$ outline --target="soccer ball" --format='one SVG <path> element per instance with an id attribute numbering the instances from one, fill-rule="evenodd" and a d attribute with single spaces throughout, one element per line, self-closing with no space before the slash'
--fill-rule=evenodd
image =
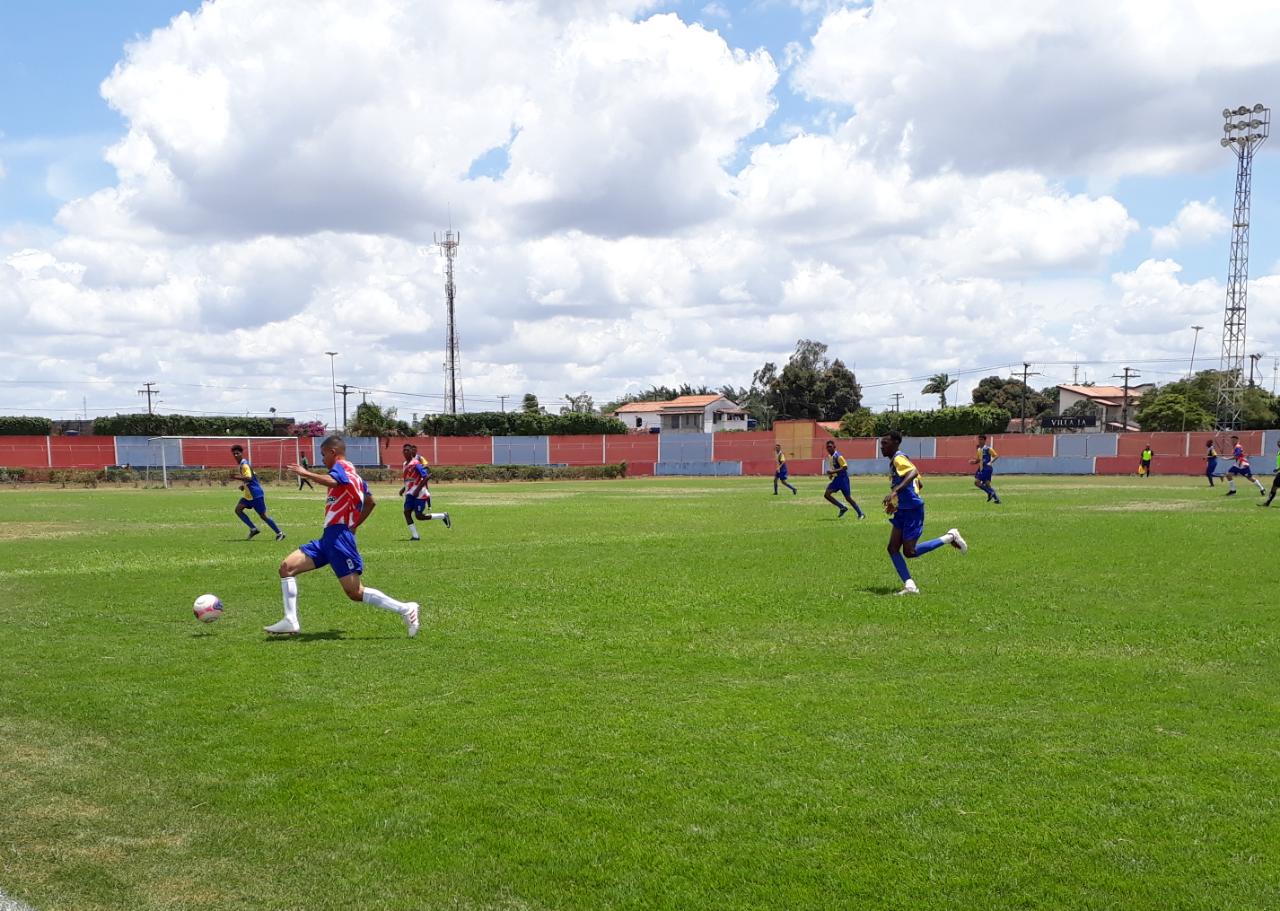
<path id="1" fill-rule="evenodd" d="M 193 606 L 194 617 L 202 622 L 207 623 L 212 623 L 221 617 L 223 612 L 223 604 L 217 596 L 212 594 L 204 594 L 196 599 Z"/>

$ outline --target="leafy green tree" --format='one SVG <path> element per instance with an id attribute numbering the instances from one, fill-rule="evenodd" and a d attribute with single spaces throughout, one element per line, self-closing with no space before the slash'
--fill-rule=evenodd
<path id="1" fill-rule="evenodd" d="M 931 411 L 897 411 L 884 412 L 875 416 L 875 435 L 879 436 L 895 429 L 909 437 L 943 436 L 958 436 L 982 433 L 994 434 L 1006 432 L 1011 416 L 1007 410 L 989 405 L 953 407 Z"/>
<path id="2" fill-rule="evenodd" d="M 1215 417 L 1185 394 L 1175 391 L 1151 393 L 1143 397 L 1135 419 L 1143 431 L 1200 431 L 1212 429 Z"/>
<path id="3" fill-rule="evenodd" d="M 373 402 L 363 402 L 357 406 L 354 419 L 348 429 L 348 433 L 353 436 L 388 438 L 394 436 L 413 436 L 413 430 L 407 422 L 397 419 L 397 409 L 393 407 L 385 409 Z"/>
<path id="4" fill-rule="evenodd" d="M 839 436 L 848 438 L 869 437 L 876 435 L 876 417 L 868 408 L 861 407 L 842 416 L 840 423 L 840 429 Z"/>
<path id="5" fill-rule="evenodd" d="M 47 436 L 52 433 L 52 422 L 49 418 L 20 416 L 0 416 L 0 436 L 18 436 L 22 435 Z"/>
<path id="6" fill-rule="evenodd" d="M 921 390 L 921 394 L 937 394 L 940 399 L 940 408 L 946 409 L 947 405 L 947 391 L 959 381 L 955 379 L 951 379 L 947 373 L 940 373 L 931 376 L 928 382 Z"/>
<path id="7" fill-rule="evenodd" d="M 542 412 L 542 408 L 536 395 L 531 393 L 527 393 L 523 396 L 522 405 L 522 411 L 527 414 L 538 414 Z"/>
<path id="8" fill-rule="evenodd" d="M 567 405 L 561 406 L 560 412 L 562 415 L 569 414 L 591 414 L 595 412 L 593 398 L 585 391 L 577 395 L 566 394 L 564 397 Z"/>
<path id="9" fill-rule="evenodd" d="M 753 384 L 764 391 L 765 401 L 776 418 L 808 418 L 818 420 L 839 420 L 844 414 L 857 409 L 861 402 L 861 389 L 853 373 L 839 359 L 831 360 L 826 357 L 828 345 L 813 340 L 800 339 L 786 365 L 779 371 L 774 363 L 766 363 L 753 375 Z"/>
<path id="10" fill-rule="evenodd" d="M 1024 393 L 1026 398 L 1026 414 L 1028 418 L 1038 417 L 1056 409 L 1056 404 L 1043 394 L 1036 391 L 1020 380 L 996 376 L 990 376 L 980 380 L 972 392 L 972 401 L 974 405 L 990 405 L 1005 409 L 1012 415 L 1020 416 L 1022 412 L 1022 404 Z"/>

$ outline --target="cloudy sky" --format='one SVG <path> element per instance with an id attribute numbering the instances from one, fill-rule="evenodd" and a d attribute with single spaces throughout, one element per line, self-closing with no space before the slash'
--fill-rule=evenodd
<path id="1" fill-rule="evenodd" d="M 855 369 L 873 408 L 902 391 L 906 404 L 928 405 L 919 377 L 942 370 L 959 376 L 962 401 L 978 377 L 1030 360 L 1041 384 L 1108 378 L 1126 363 L 1159 382 L 1185 371 L 1196 323 L 1203 366 L 1218 363 L 1235 161 L 1220 145 L 1223 106 L 1261 101 L 1280 84 L 1280 7 L 1263 0 L 1129 0 L 879 0 L 859 3 L 830 0 L 367 0 L 65 0 L 0 6 L 0 412 L 68 416 L 139 410 L 141 383 L 156 381 L 165 411 L 331 415 L 328 350 L 337 350 L 336 377 L 408 416 L 442 408 L 444 283 L 432 236 L 451 226 L 462 234 L 456 284 L 466 408 L 489 411 L 532 390 L 547 404 L 584 390 L 599 402 L 658 383 L 745 384 L 764 360 L 783 361 L 798 337 L 818 338 Z M 1266 383 L 1280 354 L 1280 155 L 1265 145 L 1255 162 L 1249 350 L 1266 353 Z"/>

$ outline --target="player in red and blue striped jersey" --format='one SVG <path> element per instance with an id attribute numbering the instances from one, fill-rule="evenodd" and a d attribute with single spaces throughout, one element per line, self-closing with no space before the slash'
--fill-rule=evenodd
<path id="1" fill-rule="evenodd" d="M 349 599 L 398 613 L 404 620 L 409 637 L 415 637 L 419 628 L 419 605 L 415 602 L 400 602 L 362 583 L 364 564 L 357 547 L 354 531 L 367 515 L 366 504 L 367 486 L 352 464 L 345 459 L 346 444 L 341 437 L 334 435 L 325 439 L 321 445 L 321 454 L 328 473 L 324 474 L 309 471 L 296 464 L 289 464 L 289 471 L 328 488 L 323 536 L 298 548 L 281 563 L 279 570 L 285 615 L 281 621 L 264 628 L 267 633 L 290 635 L 300 632 L 297 610 L 297 576 L 321 567 L 330 566 Z"/>
<path id="2" fill-rule="evenodd" d="M 448 513 L 429 513 L 425 511 L 431 507 L 431 496 L 429 488 L 430 469 L 425 459 L 417 453 L 417 446 L 406 442 L 402 448 L 405 460 L 402 467 L 403 485 L 399 492 L 404 498 L 404 519 L 411 533 L 411 540 L 416 541 L 420 540 L 419 533 L 414 522 L 415 518 L 426 521 L 437 519 L 441 520 L 446 528 L 451 528 L 451 520 Z"/>
<path id="3" fill-rule="evenodd" d="M 881 454 L 890 459 L 890 492 L 884 499 L 885 510 L 891 517 L 892 532 L 887 550 L 904 586 L 899 595 L 918 594 L 919 590 L 907 566 L 906 559 L 922 556 L 948 543 L 963 553 L 967 553 L 967 544 L 957 529 L 953 528 L 940 537 L 917 545 L 923 532 L 925 515 L 924 502 L 920 494 L 919 471 L 901 450 L 902 434 L 892 431 L 880 439 Z"/>
<path id="4" fill-rule="evenodd" d="M 1240 475 L 1255 484 L 1260 495 L 1265 495 L 1266 491 L 1263 486 L 1253 475 L 1250 463 L 1240 442 L 1238 436 L 1232 436 L 1233 452 L 1232 457 L 1233 463 L 1228 469 L 1227 475 L 1229 484 L 1229 490 L 1226 496 L 1236 495 L 1235 478 Z"/>

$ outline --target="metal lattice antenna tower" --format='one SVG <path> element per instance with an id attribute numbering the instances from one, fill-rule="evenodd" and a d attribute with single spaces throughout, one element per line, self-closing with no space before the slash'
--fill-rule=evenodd
<path id="1" fill-rule="evenodd" d="M 446 379 L 445 392 L 445 403 L 446 413 L 453 415 L 458 413 L 459 384 L 458 379 L 458 364 L 459 346 L 455 318 L 455 300 L 454 263 L 460 241 L 460 232 L 456 233 L 448 229 L 442 239 L 436 235 L 435 242 L 446 259 L 445 284 L 445 291 L 447 318 L 446 329 L 446 357 L 444 366 Z"/>
<path id="2" fill-rule="evenodd" d="M 1217 425 L 1220 430 L 1234 430 L 1240 428 L 1246 336 L 1246 306 L 1247 300 L 1251 175 L 1253 154 L 1269 135 L 1270 110 L 1259 102 L 1251 108 L 1247 106 L 1223 109 L 1224 135 L 1220 141 L 1222 147 L 1231 149 L 1238 157 L 1235 197 L 1220 369 L 1222 373 L 1218 391 Z"/>

